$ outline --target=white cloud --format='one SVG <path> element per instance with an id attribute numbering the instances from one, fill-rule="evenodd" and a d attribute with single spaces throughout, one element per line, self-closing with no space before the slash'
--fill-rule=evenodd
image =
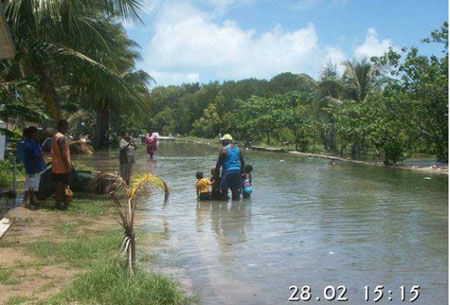
<path id="1" fill-rule="evenodd" d="M 155 12 L 157 8 L 161 6 L 162 0 L 144 0 L 143 3 L 142 9 L 145 14 L 151 14 Z"/>
<path id="2" fill-rule="evenodd" d="M 384 39 L 380 40 L 375 29 L 373 28 L 369 28 L 366 35 L 365 42 L 361 45 L 357 46 L 354 53 L 357 58 L 365 57 L 380 56 L 384 54 L 390 47 L 397 49 L 397 48 L 390 39 Z"/>
<path id="3" fill-rule="evenodd" d="M 342 74 L 343 73 L 345 69 L 342 63 L 347 59 L 347 58 L 343 51 L 339 48 L 338 47 L 326 46 L 325 49 L 325 53 L 324 60 L 322 64 L 322 67 L 329 63 L 330 62 L 333 64 L 335 64 L 337 69 L 338 73 Z"/>
<path id="4" fill-rule="evenodd" d="M 196 82 L 206 82 L 212 80 L 237 80 L 252 77 L 269 79 L 281 72 L 306 73 L 316 78 L 325 64 L 331 62 L 337 65 L 338 72 L 342 73 L 344 69 L 341 63 L 348 58 L 340 47 L 328 45 L 323 46 L 319 44 L 319 40 L 314 25 L 310 23 L 303 27 L 291 30 L 287 30 L 280 25 L 261 33 L 241 28 L 237 22 L 230 20 L 220 22 L 215 19 L 213 13 L 201 10 L 188 2 L 173 1 L 162 4 L 154 15 L 152 34 L 149 43 L 143 49 L 143 63 L 141 67 L 152 75 L 159 85 L 166 85 Z M 364 43 L 355 47 L 353 55 L 357 58 L 382 55 L 390 47 L 397 48 L 390 39 L 379 39 L 375 29 L 368 28 Z M 327 0 L 344 2 L 347 0 Z M 220 1 L 233 1 L 231 0 L 216 0 Z"/>
<path id="5" fill-rule="evenodd" d="M 156 81 L 156 85 L 182 84 L 183 83 L 192 83 L 199 82 L 200 78 L 198 73 L 191 73 L 169 72 L 163 72 L 157 71 L 151 70 L 153 71 L 149 71 L 149 73 Z"/>
<path id="6" fill-rule="evenodd" d="M 313 76 L 317 76 L 324 62 L 324 58 L 330 58 L 334 61 L 341 61 L 344 53 L 338 48 L 334 47 L 320 48 L 316 31 L 313 24 L 289 32 L 279 25 L 259 35 L 253 30 L 243 30 L 236 22 L 229 20 L 219 24 L 208 14 L 188 4 L 167 4 L 155 21 L 154 34 L 149 44 L 145 48 L 144 55 L 145 67 L 146 71 L 156 71 L 160 74 L 153 75 L 159 84 L 169 84 L 165 81 L 173 80 L 176 84 L 187 78 L 182 75 L 196 74 L 203 82 L 202 75 L 207 75 L 215 79 L 239 79 L 251 77 L 270 78 L 279 73 L 289 71 L 296 73 L 305 72 Z M 177 72 L 170 78 L 171 71 Z"/>

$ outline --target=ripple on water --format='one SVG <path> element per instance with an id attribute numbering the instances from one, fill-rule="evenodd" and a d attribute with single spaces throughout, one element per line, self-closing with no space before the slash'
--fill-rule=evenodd
<path id="1" fill-rule="evenodd" d="M 197 202 L 195 191 L 195 171 L 203 171 L 208 178 L 210 168 L 215 165 L 217 149 L 208 146 L 176 143 L 161 143 L 155 162 L 148 160 L 140 149 L 135 167 L 138 171 L 150 169 L 167 181 L 171 191 L 169 206 L 165 211 L 161 210 L 162 195 L 155 193 L 145 204 L 147 216 L 152 219 L 148 230 L 164 232 L 164 251 L 157 251 L 163 266 L 180 266 L 185 268 L 204 304 L 288 304 L 289 285 L 310 285 L 316 290 L 325 286 L 341 284 L 348 288 L 350 301 L 345 304 L 361 304 L 364 285 L 382 284 L 392 289 L 405 285 L 420 284 L 424 289 L 417 304 L 447 304 L 448 238 L 448 185 L 448 178 L 437 176 L 425 181 L 420 173 L 344 163 L 331 164 L 327 160 L 269 153 L 247 151 L 245 160 L 254 166 L 254 189 L 251 200 L 239 202 Z M 86 161 L 108 170 L 117 168 L 117 152 L 110 152 L 91 155 Z"/>

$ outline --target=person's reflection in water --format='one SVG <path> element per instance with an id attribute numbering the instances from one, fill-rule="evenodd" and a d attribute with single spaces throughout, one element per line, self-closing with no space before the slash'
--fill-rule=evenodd
<path id="1" fill-rule="evenodd" d="M 202 201 L 198 200 L 197 203 L 196 212 L 196 216 L 197 222 L 196 220 L 197 228 L 197 232 L 203 232 L 204 218 L 208 213 L 211 206 L 211 201 Z"/>
<path id="2" fill-rule="evenodd" d="M 211 226 L 223 255 L 228 255 L 233 246 L 237 244 L 244 243 L 247 241 L 246 234 L 248 228 L 251 227 L 251 202 L 247 201 L 243 202 L 233 201 L 229 208 L 226 202 L 221 203 L 213 202 L 211 212 Z"/>
<path id="3" fill-rule="evenodd" d="M 146 170 L 147 172 L 151 172 L 154 173 L 157 167 L 157 162 L 153 159 L 147 159 L 146 162 Z"/>

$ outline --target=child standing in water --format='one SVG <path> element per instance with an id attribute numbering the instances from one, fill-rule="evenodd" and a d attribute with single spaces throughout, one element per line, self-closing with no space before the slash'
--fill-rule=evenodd
<path id="1" fill-rule="evenodd" d="M 214 184 L 209 180 L 205 178 L 204 177 L 202 172 L 196 172 L 196 177 L 198 180 L 196 184 L 197 199 L 202 200 L 210 200 L 211 198 L 210 185 Z"/>
<path id="2" fill-rule="evenodd" d="M 215 168 L 211 168 L 210 172 L 211 174 L 210 182 L 211 180 L 212 182 L 211 200 L 219 200 L 221 199 L 220 182 L 220 177 L 216 177 L 215 170 Z"/>
<path id="3" fill-rule="evenodd" d="M 250 196 L 252 192 L 252 173 L 251 173 L 253 169 L 251 165 L 247 164 L 244 169 L 243 180 L 242 190 L 243 198 L 246 199 L 250 198 Z"/>

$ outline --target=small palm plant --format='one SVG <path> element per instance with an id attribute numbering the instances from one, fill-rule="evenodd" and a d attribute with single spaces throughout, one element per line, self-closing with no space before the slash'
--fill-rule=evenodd
<path id="1" fill-rule="evenodd" d="M 121 244 L 121 248 L 122 252 L 126 257 L 129 274 L 132 275 L 134 270 L 136 254 L 135 241 L 135 212 L 138 199 L 142 198 L 146 194 L 152 189 L 158 189 L 164 191 L 164 203 L 163 208 L 167 205 L 169 193 L 167 184 L 160 178 L 154 175 L 150 172 L 133 175 L 129 187 L 121 177 L 114 173 L 105 173 L 98 176 L 96 184 L 97 184 L 106 179 L 109 183 L 107 189 L 110 193 L 113 202 L 118 212 L 120 219 L 117 220 L 124 230 L 124 237 Z M 120 199 L 117 191 L 122 190 L 124 191 L 125 199 Z M 123 204 L 126 199 L 127 204 Z"/>

